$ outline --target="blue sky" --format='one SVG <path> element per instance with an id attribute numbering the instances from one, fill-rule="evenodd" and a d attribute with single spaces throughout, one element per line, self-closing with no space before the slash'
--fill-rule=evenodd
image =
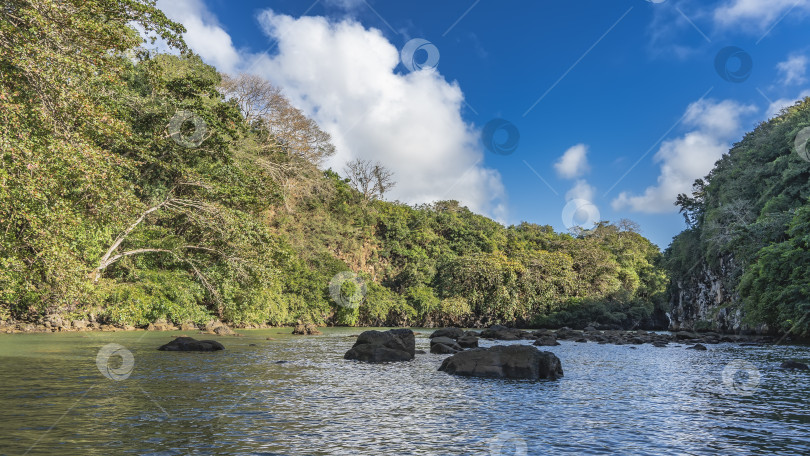
<path id="1" fill-rule="evenodd" d="M 333 134 L 339 153 L 328 165 L 340 171 L 342 163 L 354 157 L 377 159 L 394 170 L 398 185 L 391 197 L 412 203 L 452 197 L 508 225 L 524 221 L 551 225 L 563 232 L 572 223 L 586 224 L 593 218 L 615 221 L 625 217 L 640 223 L 643 234 L 664 249 L 685 225 L 672 202 L 697 177 L 703 177 L 727 147 L 780 108 L 809 93 L 806 75 L 810 46 L 806 33 L 810 0 L 720 0 L 716 1 L 568 0 L 497 2 L 493 0 L 461 0 L 396 2 L 377 0 L 272 0 L 268 1 L 172 0 L 158 5 L 188 27 L 187 41 L 204 59 L 224 71 L 260 73 L 282 88 L 291 100 Z M 505 119 L 520 133 L 517 148 L 510 154 L 491 153 L 480 140 L 481 131 L 493 119 Z M 401 62 L 403 46 L 416 38 L 429 43 L 414 54 L 417 65 L 430 56 L 439 65 L 413 71 Z M 496 129 L 495 144 L 508 139 L 508 129 Z"/>

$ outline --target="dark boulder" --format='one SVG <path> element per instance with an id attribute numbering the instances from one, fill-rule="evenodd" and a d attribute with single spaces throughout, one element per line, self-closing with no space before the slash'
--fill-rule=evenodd
<path id="1" fill-rule="evenodd" d="M 499 325 L 494 325 L 484 330 L 480 334 L 480 338 L 499 340 L 504 340 L 511 341 L 525 339 L 533 339 L 532 335 L 517 328 L 509 328 Z"/>
<path id="2" fill-rule="evenodd" d="M 460 347 L 457 349 L 442 343 L 438 343 L 436 344 L 432 344 L 430 348 L 430 354 L 454 354 L 463 350 Z M 458 344 L 454 344 L 455 347 L 458 347 Z"/>
<path id="3" fill-rule="evenodd" d="M 219 342 L 212 340 L 197 340 L 190 337 L 177 337 L 172 341 L 158 348 L 158 350 L 165 351 L 207 351 L 205 352 L 223 350 L 224 346 Z"/>
<path id="4" fill-rule="evenodd" d="M 687 347 L 687 349 L 694 350 L 705 351 L 708 349 L 703 345 L 698 343 L 693 346 L 689 347 Z"/>
<path id="5" fill-rule="evenodd" d="M 548 335 L 546 336 L 540 337 L 535 341 L 533 345 L 538 346 L 556 346 L 561 345 L 556 339 L 553 335 Z"/>
<path id="6" fill-rule="evenodd" d="M 780 368 L 785 369 L 806 370 L 810 370 L 810 367 L 806 364 L 792 360 L 783 362 L 780 366 Z"/>
<path id="7" fill-rule="evenodd" d="M 439 345 L 443 345 L 451 349 L 453 353 L 464 350 L 455 340 L 448 337 L 436 337 L 430 340 L 431 353 L 447 353 L 446 351 L 440 352 L 434 351 L 432 347 Z"/>
<path id="8" fill-rule="evenodd" d="M 449 374 L 465 376 L 513 379 L 527 379 L 531 380 L 548 379 L 556 379 L 564 375 L 560 361 L 552 352 L 542 352 L 530 345 L 511 345 L 507 346 L 495 346 L 487 349 L 481 348 L 464 351 L 453 355 L 444 360 L 439 370 Z"/>
<path id="9" fill-rule="evenodd" d="M 460 328 L 452 327 L 445 327 L 447 328 L 442 328 L 435 331 L 429 336 L 432 339 L 436 337 L 447 337 L 454 340 L 458 339 L 464 335 L 464 331 Z"/>
<path id="10" fill-rule="evenodd" d="M 477 348 L 479 341 L 478 337 L 473 333 L 468 332 L 457 340 L 458 345 L 463 348 Z"/>
<path id="11" fill-rule="evenodd" d="M 386 331 L 380 331 L 372 330 L 361 333 L 358 337 L 353 347 L 344 355 L 344 359 L 373 363 L 408 361 L 413 360 L 415 353 L 415 340 L 413 331 L 409 329 L 393 329 Z"/>

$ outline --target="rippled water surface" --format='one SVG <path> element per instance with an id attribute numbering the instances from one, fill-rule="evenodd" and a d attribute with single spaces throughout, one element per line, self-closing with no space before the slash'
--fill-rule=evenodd
<path id="1" fill-rule="evenodd" d="M 810 373 L 777 369 L 783 359 L 810 361 L 809 347 L 716 345 L 701 353 L 675 344 L 667 348 L 618 346 L 564 342 L 559 347 L 544 347 L 560 357 L 566 376 L 559 381 L 527 382 L 458 378 L 436 371 L 445 355 L 419 355 L 410 363 L 371 365 L 342 360 L 342 354 L 353 345 L 355 329 L 330 329 L 323 336 L 293 337 L 285 330 L 243 331 L 244 337 L 218 337 L 228 349 L 214 353 L 161 352 L 154 349 L 180 333 L 79 333 L 0 336 L 0 454 L 81 454 L 88 455 L 137 454 L 181 455 L 247 454 L 254 455 L 447 455 L 568 454 L 739 455 L 810 454 Z M 129 377 L 116 382 L 102 375 L 95 360 L 100 349 L 108 343 L 118 343 L 133 353 L 134 367 Z M 417 348 L 428 349 L 427 337 L 417 337 Z M 113 357 L 110 365 L 115 369 L 121 358 Z"/>

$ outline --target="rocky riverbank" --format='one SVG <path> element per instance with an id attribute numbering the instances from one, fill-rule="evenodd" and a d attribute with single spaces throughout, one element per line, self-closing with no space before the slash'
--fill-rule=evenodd
<path id="1" fill-rule="evenodd" d="M 186 323 L 179 325 L 164 321 L 159 321 L 146 326 L 138 327 L 127 325 L 115 325 L 102 323 L 91 319 L 78 319 L 72 320 L 56 316 L 46 316 L 42 323 L 15 322 L 11 321 L 0 321 L 0 333 L 12 334 L 17 333 L 79 332 L 90 331 L 112 332 L 121 331 L 199 331 L 205 334 L 228 335 L 237 335 L 233 328 L 244 329 L 252 329 L 271 328 L 267 325 L 239 325 L 232 327 L 221 321 L 214 319 L 204 324 Z"/>

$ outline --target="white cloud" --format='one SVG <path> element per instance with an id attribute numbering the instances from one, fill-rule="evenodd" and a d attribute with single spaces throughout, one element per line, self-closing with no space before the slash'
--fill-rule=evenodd
<path id="1" fill-rule="evenodd" d="M 574 199 L 579 199 L 589 201 L 593 201 L 595 192 L 595 188 L 587 183 L 587 181 L 583 179 L 579 179 L 574 186 L 566 193 L 565 198 L 567 202 Z"/>
<path id="2" fill-rule="evenodd" d="M 767 120 L 777 116 L 781 111 L 784 108 L 792 106 L 799 100 L 803 99 L 806 97 L 810 96 L 810 90 L 804 90 L 797 97 L 793 98 L 783 98 L 775 101 L 770 104 L 767 110 L 766 116 Z"/>
<path id="3" fill-rule="evenodd" d="M 587 159 L 588 147 L 584 144 L 577 144 L 566 151 L 554 164 L 556 170 L 558 175 L 563 178 L 570 179 L 581 176 L 589 171 L 589 165 Z"/>
<path id="4" fill-rule="evenodd" d="M 222 28 L 217 19 L 207 8 L 201 0 L 159 0 L 157 5 L 169 18 L 184 25 L 187 29 L 184 38 L 189 47 L 202 57 L 206 62 L 216 67 L 222 72 L 233 72 L 241 59 L 240 53 L 234 47 L 230 35 Z"/>
<path id="5" fill-rule="evenodd" d="M 675 211 L 674 201 L 679 193 L 690 193 L 694 180 L 704 177 L 713 167 L 716 161 L 729 150 L 731 141 L 740 134 L 742 127 L 742 117 L 756 111 L 755 106 L 743 105 L 731 100 L 718 102 L 703 100 L 691 104 L 687 109 L 684 119 L 684 124 L 693 129 L 681 137 L 664 142 L 654 157 L 654 161 L 660 163 L 660 174 L 657 180 L 657 185 L 646 188 L 643 194 L 639 195 L 623 192 L 612 202 L 612 207 L 616 210 L 628 208 L 633 211 L 649 213 L 663 213 Z"/>
<path id="6" fill-rule="evenodd" d="M 721 27 L 743 26 L 754 27 L 761 30 L 766 28 L 782 17 L 789 11 L 800 11 L 810 9 L 810 0 L 727 0 L 714 10 L 714 20 Z"/>
<path id="7" fill-rule="evenodd" d="M 339 172 L 348 161 L 358 157 L 379 161 L 394 172 L 397 184 L 387 196 L 410 204 L 425 203 L 443 199 L 456 199 L 474 211 L 503 220 L 506 216 L 505 191 L 498 171 L 481 166 L 485 153 L 479 142 L 479 132 L 461 117 L 464 96 L 458 84 L 448 82 L 435 69 L 403 74 L 394 73 L 399 61 L 399 50 L 376 29 L 367 29 L 351 19 L 336 21 L 321 17 L 294 18 L 267 10 L 260 13 L 258 19 L 269 39 L 278 43 L 274 55 L 241 52 L 235 49 L 230 38 L 199 0 L 160 1 L 159 6 L 173 19 L 183 22 L 189 30 L 186 36 L 187 43 L 208 62 L 227 72 L 250 72 L 263 76 L 282 89 L 291 102 L 315 120 L 323 129 L 331 134 L 338 153 L 325 165 Z M 359 2 L 351 0 L 334 0 L 333 4 L 350 7 Z"/>
<path id="8" fill-rule="evenodd" d="M 423 203 L 443 199 L 458 199 L 475 211 L 499 217 L 504 217 L 504 189 L 498 172 L 479 165 L 484 156 L 477 131 L 460 117 L 464 96 L 457 83 L 448 83 L 435 69 L 396 75 L 394 71 L 399 63 L 399 51 L 377 29 L 367 29 L 352 20 L 333 22 L 321 17 L 294 18 L 267 10 L 260 14 L 259 20 L 268 35 L 278 41 L 278 55 L 261 56 L 253 69 L 281 87 L 294 104 L 311 116 L 332 136 L 338 152 L 328 164 L 339 171 L 344 163 L 357 157 L 379 161 L 394 171 L 397 182 L 389 197 L 412 203 Z"/>
<path id="9" fill-rule="evenodd" d="M 780 62 L 777 66 L 781 78 L 780 82 L 785 85 L 800 84 L 807 82 L 806 74 L 807 70 L 808 60 L 807 56 L 803 55 L 793 55 L 783 62 Z"/>

